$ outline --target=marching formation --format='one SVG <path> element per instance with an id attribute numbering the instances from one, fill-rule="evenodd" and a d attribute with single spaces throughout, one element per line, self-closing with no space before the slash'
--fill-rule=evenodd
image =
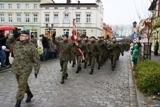
<path id="1" fill-rule="evenodd" d="M 73 41 L 67 36 L 69 35 L 64 35 L 61 39 L 54 41 L 57 45 L 59 49 L 60 64 L 61 68 L 62 75 L 61 84 L 65 84 L 64 83 L 68 76 L 67 70 L 67 66 L 69 62 L 72 63 L 72 67 L 75 67 L 75 64 L 77 68 L 75 72 L 78 73 L 80 72 L 82 68 L 87 69 L 85 68 L 90 67 L 91 70 L 90 70 L 89 74 L 93 74 L 95 70 L 96 65 L 98 70 L 99 69 L 104 65 L 107 60 L 110 60 L 111 62 L 111 67 L 112 71 L 114 71 L 116 66 L 116 61 L 119 60 L 119 56 L 124 54 L 124 51 L 128 51 L 130 48 L 130 41 L 126 39 L 118 40 L 115 39 L 117 38 L 112 38 L 111 40 L 105 39 L 102 37 L 100 37 L 97 39 L 94 37 L 93 36 L 89 38 L 86 36 L 82 37 L 77 39 L 77 41 Z M 82 65 L 83 63 L 83 67 Z"/>

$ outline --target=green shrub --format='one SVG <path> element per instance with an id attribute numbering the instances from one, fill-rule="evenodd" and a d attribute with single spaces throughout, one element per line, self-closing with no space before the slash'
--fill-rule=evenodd
<path id="1" fill-rule="evenodd" d="M 136 80 L 138 88 L 144 93 L 151 95 L 154 95 L 160 92 L 160 63 L 159 63 L 152 61 L 146 60 L 141 62 L 137 65 L 136 72 Z"/>

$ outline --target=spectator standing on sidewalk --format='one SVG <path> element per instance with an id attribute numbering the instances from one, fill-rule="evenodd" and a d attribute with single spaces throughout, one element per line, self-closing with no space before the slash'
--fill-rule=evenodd
<path id="1" fill-rule="evenodd" d="M 134 70 L 137 64 L 139 56 L 139 45 L 137 43 L 132 47 L 131 52 L 132 50 L 131 54 L 132 56 L 133 70 Z"/>

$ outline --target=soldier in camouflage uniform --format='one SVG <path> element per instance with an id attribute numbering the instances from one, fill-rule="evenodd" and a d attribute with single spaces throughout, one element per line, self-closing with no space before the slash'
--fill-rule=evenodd
<path id="1" fill-rule="evenodd" d="M 15 107 L 19 107 L 21 106 L 21 102 L 23 99 L 26 92 L 27 94 L 26 104 L 27 102 L 28 104 L 31 100 L 33 96 L 33 94 L 32 94 L 28 84 L 28 79 L 32 71 L 32 69 L 34 66 L 35 74 L 36 79 L 39 71 L 40 66 L 39 61 L 39 56 L 35 46 L 29 40 L 29 33 L 26 31 L 22 31 L 18 41 L 13 37 L 8 37 L 7 41 L 7 45 L 13 50 L 14 57 L 14 61 L 12 65 L 12 71 L 15 75 L 17 80 L 18 85 L 18 89 L 16 97 L 17 101 Z"/>
<path id="2" fill-rule="evenodd" d="M 87 35 L 84 39 L 83 39 L 81 48 L 83 52 L 85 58 L 84 63 L 84 68 L 87 68 L 87 63 L 89 59 L 88 60 L 89 50 L 88 44 L 89 42 Z"/>
<path id="3" fill-rule="evenodd" d="M 103 65 L 103 61 L 105 61 L 105 59 L 104 59 L 106 54 L 105 55 L 106 50 L 105 47 L 105 43 L 103 37 L 99 37 L 99 40 L 97 42 L 98 50 L 97 61 L 98 65 L 98 69 L 101 69 L 99 68 Z M 103 58 L 104 60 L 102 60 Z"/>
<path id="4" fill-rule="evenodd" d="M 110 54 L 111 66 L 113 72 L 116 66 L 117 56 L 119 52 L 118 51 L 120 50 L 117 50 L 117 45 L 119 44 L 117 44 L 115 39 L 113 39 L 113 41 L 109 44 L 108 48 L 110 52 Z"/>
<path id="5" fill-rule="evenodd" d="M 82 58 L 81 58 L 81 54 L 77 51 L 77 49 L 75 49 L 75 53 L 76 53 L 76 59 L 77 59 L 77 70 L 76 70 L 76 73 L 79 73 L 81 71 L 82 68 L 81 68 L 81 62 L 83 61 L 81 60 Z M 78 46 L 81 49 L 82 48 L 82 41 L 81 38 L 78 38 Z M 76 48 L 77 48 L 77 47 Z"/>
<path id="6" fill-rule="evenodd" d="M 98 54 L 99 51 L 96 39 L 95 37 L 91 37 L 90 43 L 91 41 L 90 45 L 91 59 L 91 69 L 90 74 L 92 75 L 94 71 L 94 67 L 97 60 L 97 57 L 99 53 Z"/>
<path id="7" fill-rule="evenodd" d="M 64 35 L 63 38 L 63 40 L 61 41 L 55 41 L 59 48 L 60 53 L 59 51 L 60 63 L 62 73 L 61 84 L 64 84 L 65 80 L 66 78 L 67 80 L 68 75 L 67 70 L 68 62 L 71 61 L 71 56 L 70 58 L 71 54 L 72 46 L 73 45 L 68 38 L 68 35 Z"/>

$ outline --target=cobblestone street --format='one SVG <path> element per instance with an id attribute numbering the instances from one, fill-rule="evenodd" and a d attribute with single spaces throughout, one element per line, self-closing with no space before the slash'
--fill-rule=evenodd
<path id="1" fill-rule="evenodd" d="M 33 73 L 30 77 L 29 82 L 32 92 L 33 90 L 34 97 L 31 103 L 27 105 L 23 100 L 22 105 L 22 107 L 137 107 L 136 102 L 136 97 L 133 83 L 132 78 L 132 74 L 130 70 L 130 66 L 129 53 L 125 53 L 124 57 L 120 57 L 120 59 L 117 63 L 117 67 L 115 71 L 111 71 L 110 63 L 109 61 L 100 69 L 102 70 L 97 70 L 97 66 L 95 72 L 93 75 L 89 75 L 89 68 L 85 70 L 84 68 L 79 74 L 75 73 L 76 68 L 72 68 L 70 63 L 68 67 L 69 77 L 68 79 L 63 86 L 60 83 L 61 75 L 59 63 L 59 60 L 55 60 L 43 63 L 41 69 L 39 76 L 38 74 L 38 79 L 35 79 Z M 0 73 L 0 107 L 13 107 L 16 101 L 15 97 L 17 89 L 17 85 L 16 80 L 14 76 L 11 72 L 6 72 L 4 73 Z"/>

